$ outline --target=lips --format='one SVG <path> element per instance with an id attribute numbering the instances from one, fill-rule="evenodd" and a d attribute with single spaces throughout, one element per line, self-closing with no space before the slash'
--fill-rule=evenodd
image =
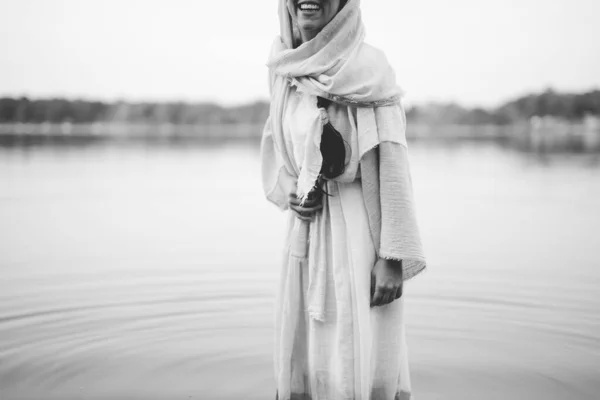
<path id="1" fill-rule="evenodd" d="M 319 3 L 312 1 L 302 1 L 298 2 L 298 9 L 302 11 L 309 12 L 313 12 L 320 11 L 321 7 Z"/>

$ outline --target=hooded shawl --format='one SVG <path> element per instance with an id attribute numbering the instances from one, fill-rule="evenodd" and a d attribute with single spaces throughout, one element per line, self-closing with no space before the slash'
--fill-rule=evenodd
<path id="1" fill-rule="evenodd" d="M 353 115 L 356 134 L 349 142 L 350 157 L 360 164 L 363 192 L 373 241 L 380 257 L 403 260 L 404 279 L 410 279 L 426 267 L 415 217 L 412 190 L 406 155 L 405 116 L 400 102 L 402 93 L 396 82 L 394 71 L 382 52 L 364 43 L 365 31 L 361 19 L 360 0 L 350 0 L 312 40 L 294 47 L 294 21 L 288 7 L 294 7 L 293 0 L 279 0 L 280 36 L 275 39 L 268 62 L 271 99 L 270 116 L 266 123 L 261 143 L 261 160 L 263 187 L 267 199 L 283 210 L 287 209 L 289 194 L 295 191 L 300 198 L 304 197 L 314 185 L 323 161 L 319 148 L 323 126 L 328 120 L 327 110 L 317 108 L 317 96 L 332 100 L 334 107 L 349 107 L 349 115 Z M 311 101 L 301 115 L 302 129 L 306 130 L 304 144 L 291 146 L 284 136 L 283 119 L 287 101 L 294 92 L 294 86 L 296 92 L 302 92 Z M 309 232 L 309 223 L 298 220 L 293 228 L 292 255 L 304 259 L 309 252 L 307 242 L 312 246 L 310 254 L 320 254 L 318 232 Z M 324 267 L 314 266 L 316 276 L 309 284 L 309 292 L 316 292 L 315 296 L 320 299 L 324 293 L 318 293 L 322 282 L 316 278 Z M 323 316 L 316 300 L 310 314 L 319 319 Z M 335 180 L 354 179 L 356 174 L 345 174 Z M 379 147 L 379 152 L 370 151 Z"/>

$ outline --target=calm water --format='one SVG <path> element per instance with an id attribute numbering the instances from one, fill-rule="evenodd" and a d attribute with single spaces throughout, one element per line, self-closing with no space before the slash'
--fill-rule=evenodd
<path id="1" fill-rule="evenodd" d="M 0 149 L 0 399 L 208 399 L 272 399 L 271 332 L 274 293 L 283 228 L 283 216 L 262 198 L 258 172 L 258 153 L 251 147 L 227 147 L 184 149 L 155 148 Z M 488 399 L 598 399 L 600 393 L 600 165 L 590 159 L 577 157 L 542 160 L 492 146 L 428 147 L 413 145 L 410 153 L 420 221 L 430 265 L 429 270 L 406 287 L 407 327 L 414 390 L 417 400 Z"/>

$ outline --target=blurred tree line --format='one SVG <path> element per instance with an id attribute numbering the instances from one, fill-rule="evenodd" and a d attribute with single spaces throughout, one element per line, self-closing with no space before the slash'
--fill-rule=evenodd
<path id="1" fill-rule="evenodd" d="M 226 107 L 211 103 L 199 103 L 195 104 L 179 102 L 173 103 L 133 103 L 120 101 L 113 103 L 94 101 L 56 99 L 46 99 L 32 100 L 25 97 L 19 98 L 0 98 L 0 123 L 41 123 L 45 122 L 56 123 L 68 122 L 75 123 L 110 122 L 148 123 L 197 124 L 201 125 L 218 124 L 261 123 L 265 121 L 268 115 L 268 103 L 260 101 L 240 106 Z"/>
<path id="2" fill-rule="evenodd" d="M 413 107 L 407 111 L 407 120 L 432 124 L 482 125 L 486 124 L 503 125 L 526 120 L 534 116 L 552 116 L 572 121 L 577 121 L 588 115 L 600 116 L 600 90 L 595 90 L 579 94 L 561 93 L 550 89 L 538 94 L 531 94 L 509 101 L 494 109 L 475 108 L 469 109 L 452 103 L 448 104 L 430 104 Z"/>
<path id="3" fill-rule="evenodd" d="M 211 103 L 186 103 L 182 102 L 160 103 L 134 103 L 121 101 L 113 103 L 94 101 L 55 99 L 44 99 L 34 100 L 23 98 L 0 98 L 0 123 L 41 123 L 46 122 L 57 123 L 68 122 L 77 123 L 108 122 L 193 124 L 200 125 L 225 124 L 259 124 L 265 121 L 269 112 L 268 102 L 260 101 L 240 106 L 226 107 Z M 467 108 L 454 104 L 430 104 L 414 106 L 407 110 L 407 119 L 412 122 L 432 124 L 449 124 L 472 125 L 492 124 L 501 125 L 526 120 L 533 116 L 553 116 L 571 120 L 580 120 L 587 114 L 600 116 L 600 89 L 578 94 L 564 94 L 549 89 L 541 93 L 524 96 L 508 102 L 494 109 L 474 108 Z"/>

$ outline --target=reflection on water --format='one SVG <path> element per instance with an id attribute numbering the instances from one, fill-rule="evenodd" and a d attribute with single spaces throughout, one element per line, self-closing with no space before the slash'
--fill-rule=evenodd
<path id="1" fill-rule="evenodd" d="M 117 148 L 95 146 L 75 149 L 0 149 L 0 399 L 270 399 L 274 394 L 271 371 L 272 312 L 283 226 L 282 216 L 261 197 L 257 149 L 245 147 L 177 148 Z M 413 145 L 410 154 L 419 215 L 431 269 L 406 287 L 408 336 L 414 389 L 419 399 L 596 399 L 600 390 L 600 262 L 597 257 L 600 246 L 600 167 L 582 158 L 539 160 L 491 146 L 436 147 Z"/>

